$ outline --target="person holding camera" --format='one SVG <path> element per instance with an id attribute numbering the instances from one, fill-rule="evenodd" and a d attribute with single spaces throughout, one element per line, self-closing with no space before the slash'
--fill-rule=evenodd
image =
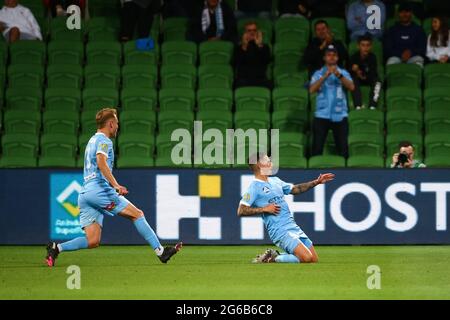
<path id="1" fill-rule="evenodd" d="M 414 160 L 414 148 L 411 142 L 407 141 L 402 141 L 399 145 L 399 152 L 393 155 L 392 160 L 391 168 L 426 168 L 426 165 L 418 160 Z"/>

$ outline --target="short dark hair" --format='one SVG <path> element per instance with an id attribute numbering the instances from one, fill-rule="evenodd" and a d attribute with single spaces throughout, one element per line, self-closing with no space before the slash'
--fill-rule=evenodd
<path id="1" fill-rule="evenodd" d="M 315 29 L 317 25 L 320 24 L 325 24 L 328 28 L 329 26 L 329 25 L 326 20 L 320 19 L 318 20 L 314 23 L 314 27 Z"/>
<path id="2" fill-rule="evenodd" d="M 357 42 L 359 43 L 363 41 L 368 41 L 372 43 L 373 42 L 373 38 L 371 34 L 369 33 L 365 33 L 365 34 L 358 37 Z"/>
<path id="3" fill-rule="evenodd" d="M 400 149 L 403 147 L 410 147 L 410 146 L 414 148 L 414 145 L 409 141 L 408 141 L 404 140 L 406 141 L 401 141 L 398 146 L 399 150 Z"/>

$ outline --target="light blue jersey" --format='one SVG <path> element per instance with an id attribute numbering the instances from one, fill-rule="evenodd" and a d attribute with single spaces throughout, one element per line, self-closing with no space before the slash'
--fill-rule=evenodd
<path id="1" fill-rule="evenodd" d="M 289 194 L 292 190 L 293 184 L 287 183 L 276 177 L 269 177 L 267 182 L 257 179 L 252 182 L 239 203 L 247 206 L 261 208 L 273 203 L 280 207 L 280 211 L 277 215 L 271 214 L 263 214 L 262 217 L 270 238 L 278 246 L 290 254 L 301 241 L 309 248 L 312 244 L 307 236 L 296 223 L 294 217 L 289 208 L 284 196 Z"/>

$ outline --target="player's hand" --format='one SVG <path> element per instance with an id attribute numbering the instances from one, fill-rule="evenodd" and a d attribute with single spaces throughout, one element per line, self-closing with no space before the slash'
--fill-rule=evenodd
<path id="1" fill-rule="evenodd" d="M 274 204 L 270 204 L 263 208 L 263 210 L 265 211 L 263 212 L 273 214 L 275 215 L 279 213 L 280 209 L 280 207 L 278 205 Z"/>
<path id="2" fill-rule="evenodd" d="M 118 186 L 115 187 L 115 189 L 119 195 L 125 195 L 129 193 L 126 187 L 118 185 Z"/>
<path id="3" fill-rule="evenodd" d="M 320 174 L 318 178 L 316 180 L 318 184 L 323 184 L 330 181 L 334 180 L 335 175 L 331 173 L 327 173 L 323 174 Z"/>

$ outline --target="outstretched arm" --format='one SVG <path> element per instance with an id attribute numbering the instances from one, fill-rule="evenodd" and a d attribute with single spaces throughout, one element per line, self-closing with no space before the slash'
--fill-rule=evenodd
<path id="1" fill-rule="evenodd" d="M 327 173 L 325 174 L 320 174 L 318 178 L 312 181 L 310 181 L 305 183 L 295 184 L 292 189 L 290 193 L 294 195 L 298 194 L 303 193 L 313 188 L 319 184 L 321 184 L 325 183 L 334 179 L 335 175 L 331 173 Z"/>
<path id="2" fill-rule="evenodd" d="M 238 216 L 252 216 L 266 213 L 273 214 L 275 215 L 279 213 L 280 207 L 274 204 L 270 204 L 265 207 L 257 208 L 252 207 L 244 205 L 245 204 L 240 204 L 238 208 L 238 213 L 237 211 Z"/>

